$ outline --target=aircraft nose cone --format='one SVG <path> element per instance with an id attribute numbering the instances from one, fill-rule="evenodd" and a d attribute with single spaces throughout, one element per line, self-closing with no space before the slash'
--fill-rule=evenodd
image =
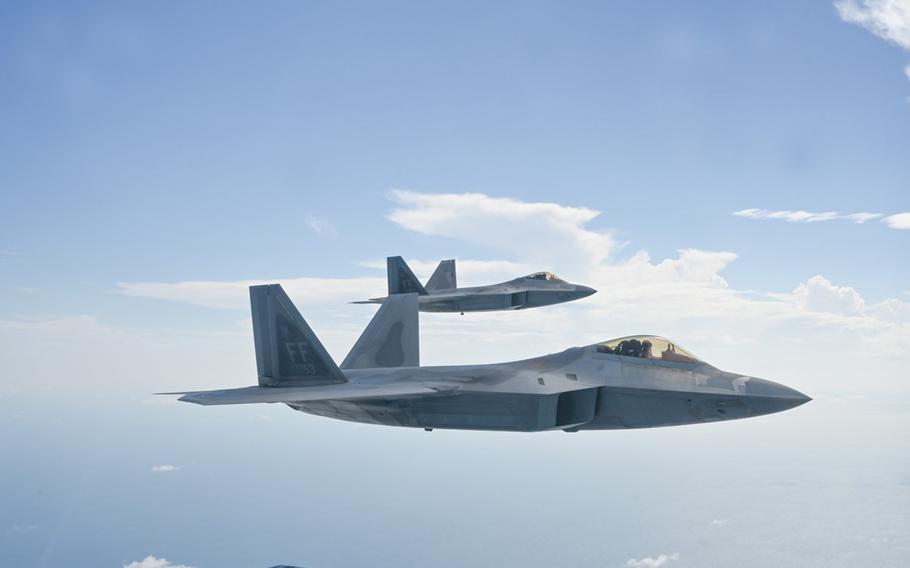
<path id="1" fill-rule="evenodd" d="M 576 293 L 578 294 L 578 298 L 582 298 L 587 297 L 597 292 L 598 291 L 593 288 L 581 285 L 576 285 Z"/>
<path id="2" fill-rule="evenodd" d="M 810 397 L 801 392 L 781 384 L 758 378 L 750 378 L 746 383 L 746 392 L 754 415 L 768 414 L 791 409 L 811 401 Z"/>

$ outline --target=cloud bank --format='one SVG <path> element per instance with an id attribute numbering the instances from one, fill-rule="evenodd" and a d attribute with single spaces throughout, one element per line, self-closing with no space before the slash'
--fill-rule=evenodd
<path id="1" fill-rule="evenodd" d="M 656 333 L 682 333 L 698 341 L 737 343 L 755 341 L 776 326 L 795 323 L 857 334 L 853 344 L 862 350 L 892 354 L 910 354 L 910 304 L 892 297 L 876 304 L 865 301 L 858 291 L 816 275 L 785 292 L 736 289 L 721 274 L 737 257 L 735 252 L 681 248 L 675 257 L 655 260 L 642 250 L 623 260 L 615 257 L 619 247 L 608 231 L 592 229 L 589 225 L 602 214 L 596 210 L 553 203 L 538 203 L 478 194 L 426 194 L 396 190 L 389 195 L 394 207 L 387 217 L 407 230 L 480 244 L 485 243 L 510 255 L 508 260 L 459 262 L 459 273 L 471 273 L 483 283 L 509 278 L 544 267 L 599 289 L 599 293 L 584 301 L 584 309 L 572 305 L 517 313 L 508 319 L 488 314 L 472 314 L 471 325 L 460 320 L 430 321 L 427 328 L 450 339 L 460 335 L 475 341 L 513 336 L 532 337 L 557 334 L 569 341 L 588 342 L 604 339 L 604 322 L 630 333 L 646 325 Z M 117 283 L 121 293 L 213 307 L 247 309 L 249 285 L 260 281 L 223 281 Z M 279 280 L 294 300 L 302 306 L 336 306 L 348 301 L 383 295 L 386 285 L 384 275 L 345 279 L 295 278 Z M 438 261 L 413 261 L 418 272 L 425 277 Z M 826 220 L 831 215 L 808 213 L 793 218 Z M 875 213 L 840 216 L 861 223 Z M 363 265 L 384 272 L 384 261 L 369 261 Z M 353 324 L 349 332 L 354 338 L 359 331 Z"/>

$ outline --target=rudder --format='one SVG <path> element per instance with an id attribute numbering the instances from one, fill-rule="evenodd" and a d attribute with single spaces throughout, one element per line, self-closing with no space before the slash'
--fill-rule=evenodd
<path id="1" fill-rule="evenodd" d="M 345 377 L 279 284 L 250 286 L 250 295 L 255 347 L 259 385 L 265 387 L 312 386 L 348 382 Z"/>

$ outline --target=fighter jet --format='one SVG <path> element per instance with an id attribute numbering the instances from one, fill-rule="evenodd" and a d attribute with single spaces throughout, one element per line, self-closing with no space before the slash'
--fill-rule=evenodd
<path id="1" fill-rule="evenodd" d="M 417 293 L 419 310 L 426 312 L 466 312 L 525 309 L 566 302 L 590 296 L 596 292 L 593 288 L 566 282 L 549 272 L 538 272 L 502 283 L 485 286 L 457 288 L 455 259 L 442 260 L 424 287 L 401 256 L 387 257 L 388 295 Z M 386 298 L 380 297 L 352 303 L 383 303 Z"/>
<path id="2" fill-rule="evenodd" d="M 421 367 L 419 361 L 418 294 L 392 295 L 384 302 L 340 366 L 335 363 L 279 284 L 250 287 L 258 386 L 220 390 L 173 393 L 183 395 L 179 400 L 205 405 L 283 403 L 302 412 L 349 421 L 405 427 L 534 432 L 552 430 L 570 431 L 641 428 L 721 421 L 779 412 L 807 403 L 811 398 L 793 389 L 770 381 L 717 369 L 668 339 L 654 336 L 634 336 L 568 349 L 559 353 L 507 363 Z"/>

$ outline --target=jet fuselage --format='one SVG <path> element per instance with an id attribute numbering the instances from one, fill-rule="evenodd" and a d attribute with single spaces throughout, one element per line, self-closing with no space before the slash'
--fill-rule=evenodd
<path id="1" fill-rule="evenodd" d="M 806 395 L 782 385 L 761 379 L 725 372 L 705 363 L 659 361 L 599 352 L 595 344 L 525 361 L 485 365 L 344 370 L 351 386 L 419 384 L 437 390 L 435 394 L 387 399 L 346 400 L 288 403 L 294 409 L 323 416 L 357 422 L 410 427 L 514 431 L 627 429 L 689 424 L 735 419 L 777 412 L 798 406 L 810 400 Z"/>
<path id="2" fill-rule="evenodd" d="M 507 282 L 486 286 L 468 287 L 445 290 L 427 290 L 427 294 L 418 296 L 418 309 L 424 312 L 471 312 L 525 309 L 550 305 L 572 301 L 592 295 L 597 291 L 589 287 L 570 283 L 559 280 L 536 280 L 529 278 L 519 278 Z M 384 298 L 371 298 L 371 303 L 383 303 Z"/>

